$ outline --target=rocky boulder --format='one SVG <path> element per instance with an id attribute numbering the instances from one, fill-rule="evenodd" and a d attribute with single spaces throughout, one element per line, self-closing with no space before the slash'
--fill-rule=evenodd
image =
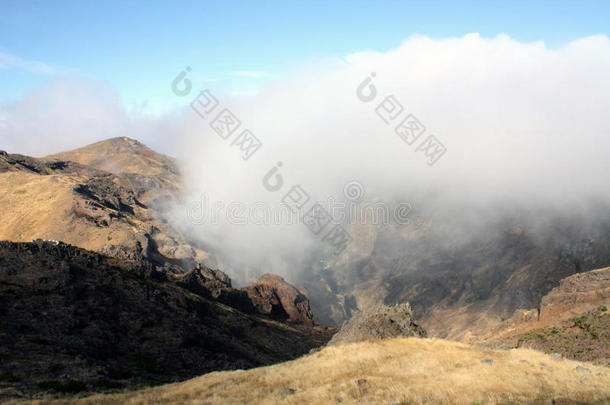
<path id="1" fill-rule="evenodd" d="M 251 285 L 240 289 L 245 292 L 250 299 L 257 312 L 271 317 L 278 320 L 284 320 L 293 323 L 309 326 L 313 326 L 313 315 L 310 306 L 308 292 L 304 289 L 298 289 L 287 282 L 280 276 L 269 274 L 264 274 L 257 282 Z"/>
<path id="2" fill-rule="evenodd" d="M 196 268 L 188 272 L 179 278 L 179 283 L 185 288 L 197 294 L 206 298 L 212 298 L 246 313 L 251 313 L 255 312 L 255 308 L 246 292 L 232 288 L 231 280 L 229 276 L 220 270 L 214 270 L 198 264 Z"/>
<path id="3" fill-rule="evenodd" d="M 342 344 L 363 341 L 371 339 L 379 339 L 399 337 L 426 337 L 426 331 L 413 321 L 413 314 L 410 306 L 407 302 L 393 306 L 381 304 L 377 305 L 354 316 L 341 327 L 338 333 L 334 335 L 328 345 Z"/>

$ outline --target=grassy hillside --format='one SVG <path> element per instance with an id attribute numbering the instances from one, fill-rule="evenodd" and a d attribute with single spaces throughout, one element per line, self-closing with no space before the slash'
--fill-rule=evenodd
<path id="1" fill-rule="evenodd" d="M 6 240 L 26 242 L 39 238 L 61 240 L 87 249 L 96 250 L 107 244 L 129 245 L 133 244 L 133 235 L 137 227 L 143 227 L 140 220 L 130 218 L 131 222 L 136 222 L 135 226 L 124 220 L 115 220 L 106 227 L 100 227 L 75 215 L 73 211 L 75 197 L 74 190 L 82 180 L 76 176 L 59 175 L 42 175 L 20 171 L 0 173 L 0 187 L 3 191 L 0 195 L 0 240 Z"/>
<path id="2" fill-rule="evenodd" d="M 539 352 L 523 349 L 495 351 L 437 339 L 398 338 L 329 347 L 294 361 L 245 371 L 215 372 L 184 382 L 136 391 L 78 399 L 44 400 L 30 403 L 73 404 L 258 404 L 424 404 L 486 404 L 541 403 L 555 404 L 586 403 L 601 404 L 610 402 L 610 369 L 569 360 L 558 360 Z"/>
<path id="3" fill-rule="evenodd" d="M 206 259 L 209 255 L 199 246 L 194 246 L 164 218 L 179 194 L 179 175 L 171 159 L 152 151 L 136 141 L 125 138 L 115 138 L 76 150 L 40 159 L 19 155 L 0 153 L 0 210 L 0 240 L 27 242 L 37 239 L 58 240 L 90 250 L 109 252 L 106 246 L 113 245 L 129 249 L 141 249 L 144 255 L 159 262 L 180 261 L 191 266 Z"/>

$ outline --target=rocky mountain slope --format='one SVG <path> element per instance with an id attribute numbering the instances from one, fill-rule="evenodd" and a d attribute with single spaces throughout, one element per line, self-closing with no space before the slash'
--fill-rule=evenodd
<path id="1" fill-rule="evenodd" d="M 182 379 L 211 370 L 260 365 L 290 359 L 328 341 L 334 330 L 316 327 L 314 322 L 339 325 L 353 317 L 336 341 L 395 335 L 427 335 L 496 347 L 531 347 L 564 357 L 602 362 L 607 358 L 607 270 L 593 271 L 610 265 L 610 209 L 602 202 L 587 213 L 518 210 L 478 213 L 474 222 L 439 214 L 432 208 L 413 211 L 408 225 L 353 223 L 348 229 L 354 240 L 340 256 L 311 258 L 312 268 L 302 273 L 302 288 L 295 288 L 280 277 L 266 274 L 250 286 L 234 289 L 226 273 L 202 265 L 216 254 L 173 227 L 166 214 L 181 195 L 181 176 L 174 161 L 129 138 L 116 138 L 79 149 L 39 159 L 0 152 L 0 239 L 25 242 L 37 239 L 60 240 L 91 252 L 56 242 L 1 243 L 0 315 L 3 319 L 0 388 L 5 396 L 101 390 Z M 557 385 L 550 398 L 600 399 L 586 390 L 561 388 L 562 376 L 575 369 L 554 369 Z M 375 309 L 407 302 L 412 306 L 396 315 L 381 314 Z M 542 398 L 536 381 L 512 398 Z M 492 388 L 475 394 L 493 404 L 502 398 Z M 288 401 L 298 397 L 287 390 L 281 398 Z M 424 392 L 411 398 L 410 402 L 424 402 Z M 261 398 L 273 403 L 271 393 L 262 392 Z M 505 363 L 507 374 L 514 366 L 514 359 Z M 501 372 L 490 386 L 501 385 Z M 440 357 L 433 367 L 446 367 Z M 472 376 L 478 379 L 482 375 L 477 367 Z"/>
<path id="2" fill-rule="evenodd" d="M 310 293 L 313 311 L 322 323 L 339 325 L 353 313 L 381 302 L 391 305 L 408 301 L 412 306 L 415 316 L 430 335 L 468 342 L 477 342 L 491 330 L 520 311 L 537 309 L 543 297 L 566 277 L 610 265 L 610 210 L 601 204 L 591 212 L 599 212 L 593 221 L 577 213 L 526 213 L 519 211 L 520 215 L 500 215 L 501 210 L 474 222 L 478 226 L 461 224 L 459 219 L 435 218 L 434 212 L 414 213 L 408 225 L 353 224 L 349 230 L 355 241 L 340 256 L 327 258 L 321 265 L 304 274 L 303 283 Z"/>
<path id="3" fill-rule="evenodd" d="M 355 241 L 340 256 L 327 258 L 320 267 L 305 270 L 299 283 L 307 288 L 311 309 L 319 323 L 338 326 L 359 311 L 380 303 L 393 304 L 409 301 L 417 318 L 430 335 L 471 342 L 480 341 L 490 331 L 520 312 L 536 309 L 542 297 L 554 288 L 563 278 L 610 264 L 610 211 L 601 205 L 599 219 L 592 222 L 576 213 L 551 215 L 539 213 L 487 216 L 485 226 L 470 227 L 435 216 L 433 211 L 414 211 L 409 225 L 352 224 L 349 230 Z M 171 272 L 179 273 L 202 262 L 218 263 L 212 250 L 189 238 L 164 220 L 168 208 L 180 197 L 181 179 L 174 161 L 129 138 L 116 138 L 42 159 L 6 154 L 0 155 L 0 186 L 5 191 L 0 196 L 0 239 L 26 241 L 38 238 L 59 240 L 110 255 L 131 257 L 140 255 Z M 250 293 L 272 297 L 274 288 L 261 287 L 256 291 L 251 288 Z M 283 290 L 297 298 L 301 292 Z"/>
<path id="4" fill-rule="evenodd" d="M 558 286 L 542 298 L 538 308 L 517 311 L 513 317 L 502 322 L 480 340 L 487 345 L 494 347 L 528 347 L 574 359 L 590 361 L 603 364 L 610 364 L 610 315 L 607 310 L 610 305 L 610 267 L 573 275 L 561 280 Z"/>
<path id="5" fill-rule="evenodd" d="M 27 396 L 38 393 L 64 393 L 89 392 L 182 380 L 214 370 L 246 368 L 274 363 L 295 358 L 327 342 L 334 331 L 307 323 L 284 323 L 259 313 L 245 291 L 233 289 L 225 273 L 200 266 L 183 275 L 170 276 L 145 259 L 112 258 L 61 243 L 38 241 L 27 243 L 0 242 L 0 398 Z"/>
<path id="6" fill-rule="evenodd" d="M 174 160 L 151 150 L 137 141 L 122 136 L 43 159 L 0 152 L 0 239 L 20 243 L 0 242 L 0 335 L 1 345 L 0 395 L 8 397 L 48 392 L 55 393 L 89 392 L 185 379 L 212 370 L 247 368 L 291 359 L 327 342 L 335 330 L 315 326 L 306 291 L 298 289 L 270 274 L 252 286 L 235 290 L 227 274 L 201 264 L 210 256 L 206 248 L 190 240 L 165 220 L 167 209 L 180 198 L 182 179 Z"/>

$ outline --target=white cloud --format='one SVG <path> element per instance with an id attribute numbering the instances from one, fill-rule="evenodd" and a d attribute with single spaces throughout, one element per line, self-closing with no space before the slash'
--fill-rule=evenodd
<path id="1" fill-rule="evenodd" d="M 422 36 L 410 37 L 397 48 L 386 52 L 364 52 L 347 55 L 348 64 L 322 63 L 300 70 L 290 77 L 272 81 L 253 98 L 224 100 L 265 145 L 244 172 L 244 182 L 281 160 L 286 162 L 285 168 L 300 173 L 323 193 L 339 189 L 342 182 L 355 178 L 368 182 L 370 187 L 395 189 L 398 184 L 442 184 L 445 189 L 460 189 L 462 193 L 486 199 L 501 198 L 519 192 L 561 199 L 567 184 L 587 194 L 599 191 L 605 182 L 602 173 L 610 168 L 606 155 L 610 150 L 610 122 L 605 118 L 610 105 L 610 40 L 604 36 L 584 38 L 556 50 L 547 48 L 542 42 L 521 43 L 504 35 L 489 39 L 470 34 L 463 37 L 435 40 Z M 394 125 L 386 125 L 375 113 L 375 108 L 386 95 L 394 95 L 408 113 L 414 114 L 449 150 L 434 167 L 427 167 L 424 156 L 394 134 Z M 239 158 L 228 143 L 219 141 L 206 122 L 194 123 L 185 145 L 188 151 L 197 151 L 198 168 L 212 177 L 216 171 L 242 166 Z M 380 93 L 373 103 L 364 103 L 356 98 L 356 87 L 372 72 L 376 72 L 374 83 Z M 258 179 L 251 182 L 258 188 Z"/>
<path id="2" fill-rule="evenodd" d="M 205 190 L 213 200 L 276 204 L 291 185 L 300 184 L 311 194 L 312 199 L 325 199 L 330 195 L 340 196 L 344 184 L 352 179 L 363 183 L 369 196 L 376 195 L 387 201 L 397 198 L 414 203 L 415 209 L 436 207 L 455 216 L 475 217 L 481 208 L 496 205 L 577 209 L 592 196 L 610 202 L 607 175 L 610 171 L 610 122 L 606 119 L 610 106 L 610 40 L 604 36 L 585 38 L 570 43 L 559 49 L 548 49 L 543 42 L 521 43 L 504 35 L 493 38 L 482 38 L 476 33 L 462 37 L 435 40 L 422 36 L 409 37 L 398 47 L 387 52 L 361 52 L 346 56 L 347 65 L 333 60 L 307 64 L 291 76 L 270 82 L 254 98 L 222 100 L 264 144 L 258 154 L 245 163 L 231 142 L 222 140 L 211 130 L 207 121 L 194 117 L 183 135 L 184 154 L 190 166 L 190 183 L 196 191 Z M 247 227 L 225 224 L 214 228 L 199 227 L 200 236 L 223 245 L 237 257 L 247 258 L 251 263 L 278 252 L 303 249 L 308 239 L 307 229 L 296 227 Z M 447 148 L 447 152 L 433 167 L 429 167 L 423 154 L 401 140 L 394 131 L 397 121 L 388 126 L 374 113 L 377 105 L 390 94 L 404 106 L 403 116 L 413 113 L 428 129 L 425 135 L 434 134 Z M 262 176 L 279 161 L 283 162 L 282 172 L 286 185 L 282 192 L 270 193 L 262 187 Z M 377 100 L 365 104 L 356 97 L 356 87 L 372 72 L 377 73 L 373 83 L 378 90 Z"/>
<path id="3" fill-rule="evenodd" d="M 81 79 L 54 79 L 43 87 L 27 94 L 24 99 L 13 102 L 0 103 L 0 148 L 9 152 L 37 156 L 42 156 L 76 148 L 101 140 L 119 136 L 126 136 L 143 140 L 152 147 L 172 153 L 172 135 L 183 131 L 172 125 L 180 125 L 183 121 L 171 115 L 160 117 L 147 115 L 144 106 L 135 107 L 129 114 L 124 110 L 117 92 L 103 83 Z"/>
<path id="4" fill-rule="evenodd" d="M 17 56 L 2 52 L 0 52 L 0 69 L 23 69 L 35 74 L 52 75 L 63 72 L 63 70 L 53 67 L 45 63 L 37 61 L 31 61 L 25 60 Z"/>
<path id="5" fill-rule="evenodd" d="M 89 91 L 86 83 L 56 84 L 32 94 L 21 102 L 0 109 L 6 125 L 0 128 L 0 138 L 11 152 L 43 154 L 78 146 L 106 137 L 123 135 L 135 137 L 163 152 L 183 156 L 191 195 L 186 202 L 205 191 L 213 201 L 277 204 L 290 186 L 298 183 L 310 193 L 312 200 L 340 195 L 344 184 L 352 179 L 363 183 L 369 196 L 376 195 L 387 201 L 397 198 L 414 203 L 414 209 L 434 207 L 468 217 L 477 216 L 480 208 L 496 204 L 581 209 L 591 196 L 610 202 L 607 176 L 610 171 L 610 120 L 610 41 L 605 35 L 583 38 L 556 49 L 549 49 L 543 42 L 522 43 L 503 35 L 490 39 L 472 33 L 463 37 L 436 40 L 416 35 L 389 52 L 357 52 L 342 59 L 305 63 L 291 74 L 270 81 L 253 97 L 227 99 L 217 92 L 223 107 L 229 107 L 264 144 L 260 151 L 248 161 L 242 160 L 237 149 L 210 130 L 209 119 L 204 120 L 189 109 L 190 97 L 184 97 L 185 112 L 153 121 L 140 120 L 124 113 L 118 106 L 117 96 L 106 90 Z M 227 224 L 196 227 L 197 236 L 233 253 L 233 257 L 254 263 L 274 255 L 297 256 L 309 244 L 308 230 L 298 226 L 286 227 L 234 226 Z M 393 95 L 404 107 L 404 114 L 413 113 L 448 149 L 435 166 L 429 167 L 423 154 L 401 140 L 394 132 L 395 124 L 387 125 L 375 114 L 376 105 L 387 95 Z M 273 194 L 262 187 L 262 177 L 279 161 L 283 161 L 284 190 Z M 372 72 L 376 73 L 373 83 L 379 93 L 373 102 L 365 103 L 356 98 L 356 88 Z M 185 207 L 177 208 L 176 217 L 185 220 Z"/>

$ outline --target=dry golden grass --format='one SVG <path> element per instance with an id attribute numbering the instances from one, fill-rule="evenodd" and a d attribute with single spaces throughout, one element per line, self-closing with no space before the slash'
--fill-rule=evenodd
<path id="1" fill-rule="evenodd" d="M 73 188 L 78 184 L 79 178 L 61 175 L 41 175 L 19 171 L 0 173 L 0 201 L 0 240 L 8 240 L 20 242 L 28 242 L 34 239 L 55 239 L 87 249 L 96 250 L 109 243 L 129 245 L 137 229 L 122 221 L 114 221 L 111 226 L 102 230 L 98 227 L 74 216 L 72 209 L 74 197 Z"/>
<path id="2" fill-rule="evenodd" d="M 521 349 L 498 351 L 477 348 L 459 343 L 435 339 L 402 338 L 329 347 L 294 361 L 245 371 L 215 372 L 188 381 L 138 391 L 68 400 L 44 400 L 32 402 L 39 404 L 198 404 L 202 405 L 227 404 L 337 404 L 363 403 L 380 404 L 481 404 L 546 403 L 610 403 L 610 369 L 567 360 L 556 360 L 539 352 Z M 291 394 L 281 393 L 283 388 L 291 388 L 296 391 Z M 367 380 L 359 386 L 355 380 Z"/>

